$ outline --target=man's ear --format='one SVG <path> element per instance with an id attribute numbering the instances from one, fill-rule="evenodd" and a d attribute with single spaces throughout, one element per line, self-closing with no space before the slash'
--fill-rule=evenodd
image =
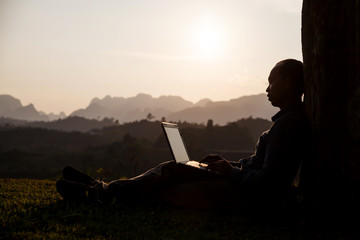
<path id="1" fill-rule="evenodd" d="M 294 85 L 291 77 L 289 76 L 287 77 L 286 78 L 284 82 L 284 89 L 289 92 L 295 91 L 294 90 Z"/>
<path id="2" fill-rule="evenodd" d="M 296 84 L 291 77 L 287 77 L 286 79 L 286 83 L 284 83 L 284 89 L 289 95 L 293 97 L 296 96 L 300 97 L 300 99 L 303 94 L 302 92 L 299 96 L 299 93 L 298 88 Z"/>

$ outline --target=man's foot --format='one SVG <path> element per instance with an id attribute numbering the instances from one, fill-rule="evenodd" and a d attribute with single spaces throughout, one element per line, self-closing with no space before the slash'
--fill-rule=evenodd
<path id="1" fill-rule="evenodd" d="M 96 181 L 92 178 L 84 173 L 71 166 L 66 166 L 63 170 L 63 175 L 65 180 L 81 183 L 82 183 L 88 186 L 94 186 L 96 183 Z"/>
<path id="2" fill-rule="evenodd" d="M 74 182 L 66 180 L 58 180 L 56 184 L 57 191 L 65 200 L 77 202 L 85 202 L 87 198 L 86 190 L 87 188 L 85 184 L 77 182 Z"/>

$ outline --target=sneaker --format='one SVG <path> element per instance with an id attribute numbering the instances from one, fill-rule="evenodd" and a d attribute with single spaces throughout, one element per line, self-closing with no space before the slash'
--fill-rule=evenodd
<path id="1" fill-rule="evenodd" d="M 66 180 L 74 182 L 82 183 L 88 186 L 94 186 L 96 183 L 96 181 L 92 178 L 84 173 L 71 166 L 66 166 L 63 170 L 63 175 Z"/>
<path id="2" fill-rule="evenodd" d="M 103 199 L 104 191 L 107 186 L 107 184 L 102 181 L 98 180 L 95 180 L 95 184 L 92 186 L 88 186 L 87 192 L 88 194 L 88 199 L 90 202 L 94 202 L 103 203 Z"/>
<path id="3" fill-rule="evenodd" d="M 58 193 L 66 200 L 68 201 L 81 202 L 85 202 L 87 197 L 86 188 L 87 188 L 85 184 L 70 181 L 66 180 L 58 180 L 56 184 L 56 188 Z"/>

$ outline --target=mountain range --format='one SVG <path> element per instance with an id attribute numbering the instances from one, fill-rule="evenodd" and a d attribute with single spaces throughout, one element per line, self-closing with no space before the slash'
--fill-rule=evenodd
<path id="1" fill-rule="evenodd" d="M 265 94 L 245 96 L 227 101 L 213 101 L 209 99 L 203 99 L 196 103 L 193 103 L 178 96 L 162 96 L 155 98 L 150 95 L 141 93 L 134 97 L 124 98 L 107 96 L 101 99 L 95 97 L 86 108 L 77 110 L 70 114 L 69 116 L 73 117 L 77 116 L 92 119 L 102 120 L 104 118 L 112 118 L 118 121 L 119 123 L 130 122 L 147 118 L 153 118 L 158 120 L 165 119 L 168 121 L 186 121 L 191 122 L 206 123 L 208 119 L 212 119 L 216 124 L 225 124 L 231 121 L 249 117 L 269 119 L 278 111 L 269 103 Z M 0 117 L 31 121 L 52 121 L 57 119 L 66 117 L 65 113 L 55 114 L 46 114 L 42 111 L 38 111 L 33 104 L 23 106 L 20 100 L 8 95 L 0 95 Z"/>
<path id="2" fill-rule="evenodd" d="M 59 115 L 51 113 L 49 114 L 45 114 L 44 112 L 36 110 L 35 105 L 31 104 L 24 106 L 22 105 L 20 100 L 13 97 L 14 96 L 8 95 L 0 95 L 0 117 L 12 118 L 13 119 L 32 121 L 50 121 L 66 117 L 65 113 L 61 112 Z"/>

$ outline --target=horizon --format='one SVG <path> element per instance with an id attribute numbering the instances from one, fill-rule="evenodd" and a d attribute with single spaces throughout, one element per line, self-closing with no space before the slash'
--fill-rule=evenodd
<path id="1" fill-rule="evenodd" d="M 301 0 L 262 0 L 246 1 L 230 0 L 220 1 L 199 0 L 171 1 L 163 0 L 143 1 L 145 0 L 100 2 L 93 0 L 78 0 L 69 2 L 45 0 L 2 0 L 0 4 L 0 80 L 1 91 L 21 100 L 23 105 L 34 104 L 38 111 L 58 113 L 63 112 L 68 115 L 75 110 L 87 106 L 95 96 L 119 96 L 127 98 L 143 92 L 155 97 L 166 95 L 179 96 L 194 103 L 207 97 L 213 101 L 225 101 L 247 95 L 265 93 L 268 75 L 273 66 L 280 60 L 291 58 L 302 60 L 301 41 Z"/>
<path id="2" fill-rule="evenodd" d="M 64 113 L 67 117 L 71 115 L 74 112 L 81 109 L 86 109 L 95 98 L 102 100 L 106 98 L 106 97 L 115 98 L 122 98 L 127 99 L 136 97 L 139 95 L 148 95 L 155 99 L 162 97 L 179 97 L 186 101 L 188 101 L 194 104 L 198 103 L 202 100 L 208 99 L 213 102 L 229 101 L 231 100 L 249 96 L 253 96 L 262 94 L 266 94 L 264 93 L 253 94 L 243 95 L 235 98 L 225 99 L 215 100 L 206 97 L 198 100 L 199 101 L 192 101 L 181 96 L 177 95 L 171 95 L 165 94 L 158 96 L 154 96 L 150 94 L 146 93 L 139 93 L 133 96 L 126 97 L 120 96 L 113 96 L 109 95 L 109 94 L 103 97 L 94 97 L 89 100 L 86 106 L 83 106 L 76 109 L 71 110 L 69 113 L 63 112 L 65 111 L 53 112 L 55 111 L 46 112 L 41 109 L 39 109 L 35 103 L 30 102 L 26 104 L 25 105 L 20 97 L 5 93 L 0 93 L 0 97 L 2 95 L 7 95 L 12 97 L 20 101 L 23 107 L 27 106 L 31 104 L 34 106 L 37 111 L 42 112 L 46 114 L 59 114 Z"/>

